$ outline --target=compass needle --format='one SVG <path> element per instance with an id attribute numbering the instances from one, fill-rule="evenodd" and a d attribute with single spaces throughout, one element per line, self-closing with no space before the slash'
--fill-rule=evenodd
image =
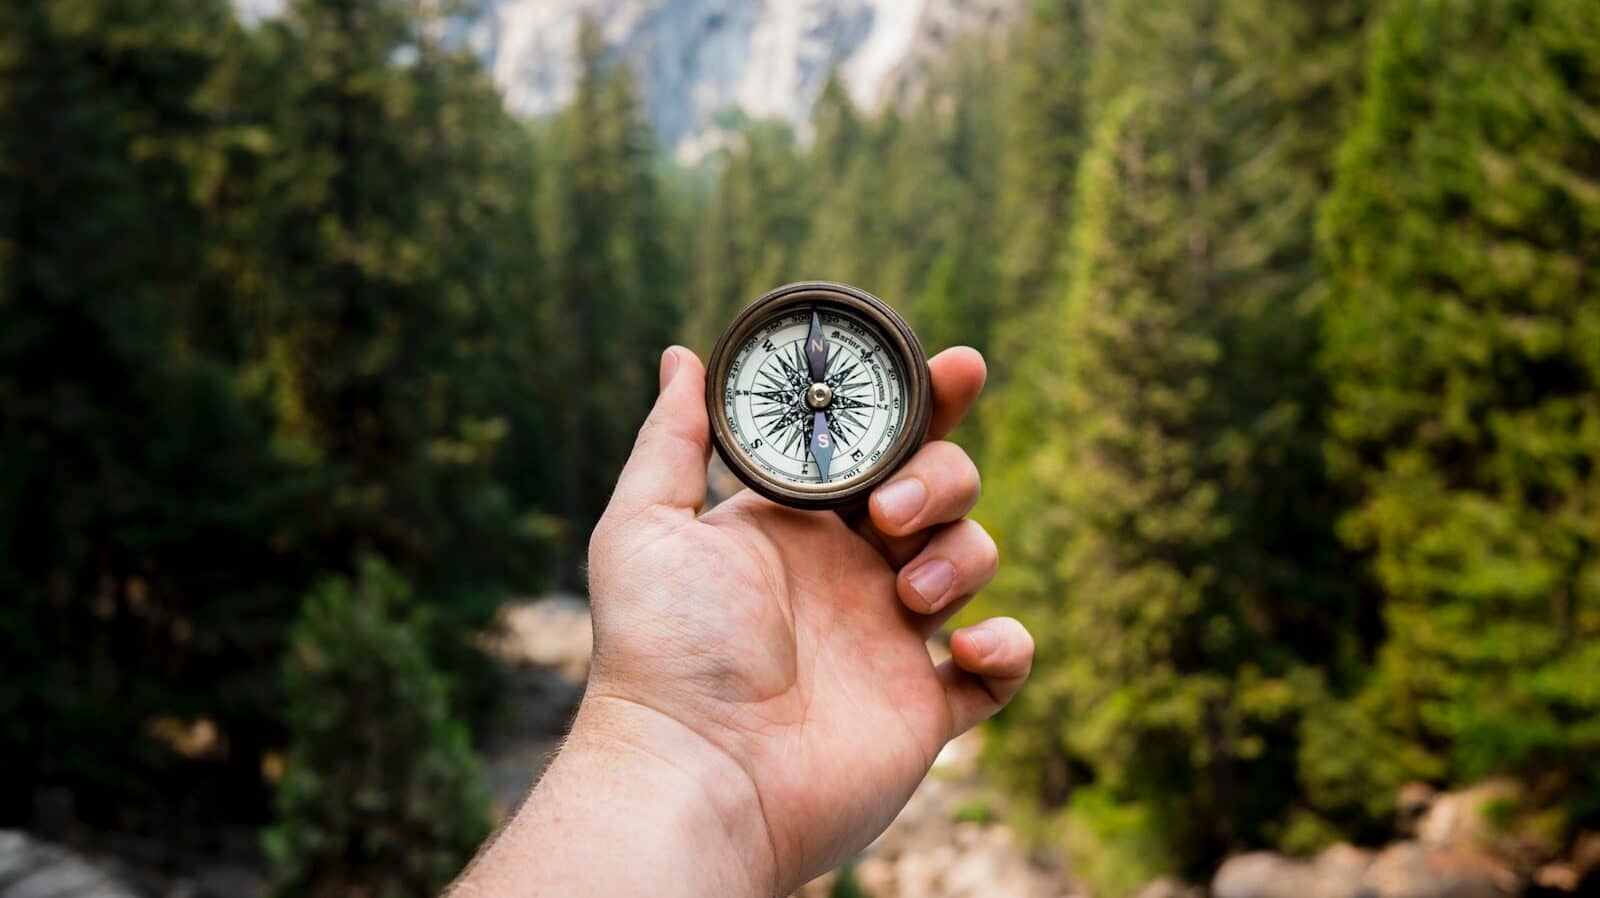
<path id="1" fill-rule="evenodd" d="M 810 327 L 806 342 L 806 355 L 809 365 L 810 376 L 813 382 L 824 382 L 830 356 L 830 348 L 828 340 L 823 330 L 818 312 L 814 307 L 811 312 Z"/>
<path id="2" fill-rule="evenodd" d="M 828 483 L 832 456 L 834 449 L 834 441 L 826 412 L 818 411 L 813 414 L 812 425 L 812 436 L 810 444 L 810 451 L 817 464 L 819 480 L 824 483 Z"/>

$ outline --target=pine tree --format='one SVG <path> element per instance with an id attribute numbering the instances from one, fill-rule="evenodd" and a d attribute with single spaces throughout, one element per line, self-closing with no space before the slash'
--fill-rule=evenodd
<path id="1" fill-rule="evenodd" d="M 276 460 L 237 379 L 194 329 L 192 312 L 228 301 L 200 272 L 212 247 L 203 207 L 210 163 L 219 155 L 220 112 L 208 94 L 222 56 L 239 45 L 229 9 L 221 0 L 163 0 L 138 5 L 92 0 L 7 3 L 0 45 L 0 210 L 0 463 L 1 553 L 0 636 L 12 665 L 0 691 L 1 739 L 14 789 L 71 786 L 85 803 L 111 807 L 158 784 L 170 752 L 150 741 L 147 725 L 156 715 L 211 718 L 230 730 L 249 730 L 269 714 L 270 676 L 262 661 L 274 652 L 297 569 L 274 552 L 273 540 L 289 528 L 290 479 Z M 4 816 L 25 815 L 27 795 L 5 795 Z"/>
<path id="2" fill-rule="evenodd" d="M 1004 143 L 999 155 L 1000 246 L 996 318 L 1002 322 L 990 374 L 1002 386 L 1011 371 L 1036 344 L 1040 325 L 1048 328 L 1059 307 L 1059 293 L 1066 288 L 1061 267 L 1070 226 L 1078 164 L 1088 137 L 1087 90 L 1096 33 L 1106 0 L 1032 3 L 1024 20 L 1013 30 L 1009 55 L 1001 72 Z"/>
<path id="3" fill-rule="evenodd" d="M 1198 873 L 1228 849 L 1283 840 L 1298 809 L 1296 733 L 1348 651 L 1354 605 L 1333 539 L 1334 502 L 1318 465 L 1318 383 L 1302 374 L 1315 329 L 1312 263 L 1294 249 L 1308 244 L 1314 209 L 1302 187 L 1328 168 L 1325 158 L 1303 150 L 1303 163 L 1255 137 L 1288 127 L 1298 94 L 1263 99 L 1250 86 L 1293 77 L 1254 57 L 1239 35 L 1258 11 L 1248 3 L 1181 0 L 1167 3 L 1113 3 L 1103 26 L 1090 99 L 1098 125 L 1079 176 L 1059 370 L 1027 388 L 1061 392 L 1059 405 L 1041 397 L 1032 407 L 1049 410 L 1018 479 L 1034 488 L 1010 513 L 1010 576 L 998 589 L 1038 610 L 1041 657 L 1062 659 L 1058 671 L 1046 667 L 1004 722 L 1002 750 L 1015 767 L 1036 771 L 1034 784 L 1063 801 L 1073 786 L 1089 787 L 1071 799 L 1081 821 L 1103 838 L 1139 830 L 1135 849 L 1148 873 L 1167 864 Z M 1127 867 L 1113 850 L 1106 868 Z"/>
<path id="4" fill-rule="evenodd" d="M 797 269 L 796 258 L 811 223 L 810 187 L 791 130 L 781 123 L 757 122 L 747 124 L 735 136 L 719 167 L 697 245 L 695 303 L 687 327 L 689 345 L 706 354 L 738 309 L 773 287 L 806 277 Z"/>
<path id="5" fill-rule="evenodd" d="M 626 67 L 608 65 L 599 32 L 592 21 L 583 22 L 579 38 L 580 76 L 574 98 L 546 138 L 541 165 L 550 174 L 540 180 L 539 217 L 544 226 L 541 236 L 550 294 L 543 304 L 544 326 L 552 342 L 548 379 L 550 401 L 564 411 L 560 472 L 566 488 L 564 556 L 560 575 L 570 580 L 578 575 L 589 531 L 598 519 L 653 396 L 659 355 L 677 332 L 680 310 L 676 297 L 679 272 L 665 251 L 666 212 L 653 168 L 653 143 L 641 114 L 632 76 Z"/>
<path id="6" fill-rule="evenodd" d="M 429 661 L 424 621 L 416 615 L 409 585 L 387 566 L 367 558 L 355 582 L 336 578 L 325 582 L 309 597 L 291 637 L 284 673 L 290 743 L 286 766 L 276 794 L 278 822 L 262 839 L 273 871 L 273 895 L 337 898 L 354 894 L 385 898 L 436 894 L 461 868 L 488 830 L 488 806 L 465 728 L 450 716 L 446 683 Z"/>
<path id="7" fill-rule="evenodd" d="M 1325 357 L 1337 404 L 1333 420 L 1337 469 L 1361 495 L 1344 532 L 1366 554 L 1385 596 L 1386 641 L 1370 687 L 1354 707 L 1375 742 L 1355 748 L 1365 760 L 1375 748 L 1399 745 L 1410 765 L 1329 767 L 1322 789 L 1349 795 L 1349 783 L 1422 775 L 1456 783 L 1497 772 L 1535 776 L 1592 821 L 1600 794 L 1595 768 L 1600 616 L 1596 457 L 1600 457 L 1600 303 L 1600 127 L 1600 11 L 1593 3 L 1519 0 L 1406 0 L 1392 5 L 1377 27 L 1368 94 L 1341 159 L 1338 183 L 1324 215 L 1326 253 L 1336 277 L 1327 313 Z"/>
<path id="8" fill-rule="evenodd" d="M 826 83 L 811 113 L 815 141 L 809 159 L 813 201 L 811 224 L 799 262 L 804 278 L 840 281 L 855 284 L 877 294 L 893 297 L 892 286 L 884 282 L 885 241 L 882 234 L 888 220 L 882 211 L 887 202 L 889 170 L 883 163 L 884 134 L 897 127 L 896 112 L 890 108 L 879 121 L 865 122 L 836 72 Z"/>
<path id="9" fill-rule="evenodd" d="M 481 344 L 504 316 L 502 305 L 519 276 L 514 219 L 524 210 L 502 198 L 527 186 L 517 183 L 519 162 L 508 161 L 501 123 L 483 124 L 492 97 L 480 77 L 441 49 L 412 4 L 393 0 L 295 0 L 283 21 L 267 27 L 277 85 L 269 118 L 274 143 L 262 166 L 257 197 L 269 224 L 257 237 L 274 276 L 258 299 L 266 311 L 252 336 L 260 379 L 270 385 L 280 442 L 324 482 L 318 555 L 323 569 L 346 570 L 357 552 L 370 549 L 394 561 L 471 624 L 488 614 L 487 591 L 505 579 L 507 560 L 528 547 L 511 521 L 515 509 L 493 475 L 506 428 L 497 397 L 480 376 L 494 369 Z"/>
<path id="10" fill-rule="evenodd" d="M 986 490 L 978 512 L 1008 554 L 1028 542 L 1035 528 L 1038 472 L 1032 461 L 1055 435 L 1050 426 L 1059 416 L 1061 346 L 1065 338 L 1061 312 L 1066 289 L 1066 269 L 1080 160 L 1092 126 L 1088 110 L 1088 77 L 1105 0 L 1082 0 L 1070 3 L 1034 3 L 1012 33 L 1009 54 L 1000 71 L 1001 145 L 999 152 L 998 210 L 994 219 L 995 269 L 987 399 L 984 458 Z M 1007 564 L 994 594 L 1000 599 L 1028 588 L 1036 574 L 1020 565 Z M 1065 791 L 1067 770 L 1053 761 L 1047 792 L 1057 801 Z M 1063 752 L 1044 753 L 1059 760 Z"/>

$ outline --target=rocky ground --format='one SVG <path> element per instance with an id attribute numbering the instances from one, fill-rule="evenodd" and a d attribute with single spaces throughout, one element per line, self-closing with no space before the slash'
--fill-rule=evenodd
<path id="1" fill-rule="evenodd" d="M 1425 784 L 1411 784 L 1401 791 L 1396 829 L 1402 839 L 1376 851 L 1338 844 L 1309 859 L 1292 858 L 1270 852 L 1254 852 L 1231 858 L 1219 869 L 1210 887 L 1213 898 L 1531 898 L 1592 898 L 1600 894 L 1600 833 L 1580 834 L 1570 845 L 1551 843 L 1536 811 L 1516 784 L 1508 781 L 1489 781 L 1459 792 L 1437 793 Z"/>

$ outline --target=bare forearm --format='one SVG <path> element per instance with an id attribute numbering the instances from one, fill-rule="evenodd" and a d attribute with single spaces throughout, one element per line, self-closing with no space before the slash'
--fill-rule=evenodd
<path id="1" fill-rule="evenodd" d="M 629 707 L 610 698 L 588 698 L 566 745 L 524 805 L 451 889 L 451 898 L 518 898 L 538 896 L 638 896 L 770 896 L 774 888 L 771 856 L 748 779 L 729 758 L 710 752 L 679 725 L 646 708 Z"/>

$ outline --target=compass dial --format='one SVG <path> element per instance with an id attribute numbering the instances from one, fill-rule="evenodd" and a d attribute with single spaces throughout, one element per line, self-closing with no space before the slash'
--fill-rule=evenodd
<path id="1" fill-rule="evenodd" d="M 922 444 L 931 410 L 930 376 L 921 344 L 904 320 L 882 301 L 864 291 L 843 284 L 815 281 L 787 285 L 766 293 L 738 314 L 719 340 L 709 359 L 705 399 L 715 447 L 729 468 L 745 484 L 771 500 L 799 508 L 837 508 L 863 501 L 869 492 L 893 474 Z"/>
<path id="2" fill-rule="evenodd" d="M 797 485 L 846 484 L 868 472 L 887 454 L 905 428 L 907 415 L 907 379 L 903 364 L 876 326 L 844 309 L 796 306 L 762 322 L 734 347 L 728 365 L 723 393 L 724 410 L 734 442 L 757 468 L 774 479 Z M 819 330 L 826 359 L 820 379 L 815 379 L 806 348 L 817 335 Z"/>

